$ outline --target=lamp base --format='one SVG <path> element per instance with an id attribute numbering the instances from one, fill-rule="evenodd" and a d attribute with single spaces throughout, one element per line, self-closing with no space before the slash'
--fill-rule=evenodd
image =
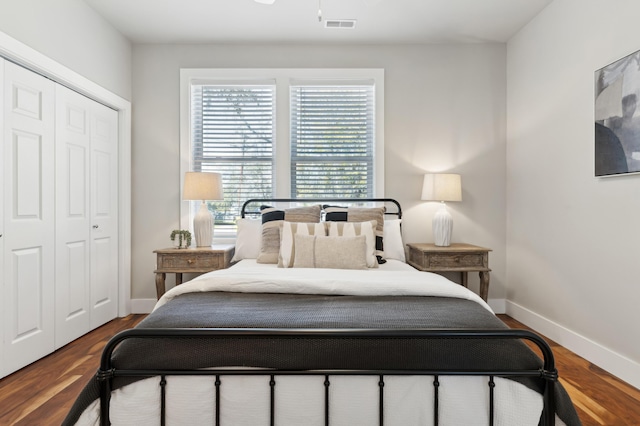
<path id="1" fill-rule="evenodd" d="M 450 246 L 453 223 L 452 216 L 448 211 L 444 202 L 443 202 L 440 209 L 436 212 L 432 221 L 433 234 L 434 238 L 434 244 L 437 246 Z"/>
<path id="2" fill-rule="evenodd" d="M 194 218 L 194 235 L 197 248 L 198 247 L 211 247 L 212 244 L 213 230 L 214 225 L 212 216 L 207 207 L 206 203 L 203 201 L 197 213 Z"/>

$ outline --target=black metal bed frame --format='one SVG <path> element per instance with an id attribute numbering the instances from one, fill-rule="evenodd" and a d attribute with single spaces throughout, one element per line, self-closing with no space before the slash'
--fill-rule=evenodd
<path id="1" fill-rule="evenodd" d="M 439 376 L 488 376 L 489 400 L 489 413 L 490 425 L 494 423 L 494 377 L 508 378 L 521 377 L 537 378 L 544 381 L 543 406 L 540 425 L 553 426 L 555 422 L 554 386 L 558 379 L 553 353 L 549 346 L 538 334 L 525 330 L 503 329 L 499 330 L 439 329 L 267 329 L 253 328 L 176 328 L 152 329 L 136 328 L 121 332 L 110 340 L 103 351 L 97 377 L 100 387 L 100 397 L 101 425 L 110 425 L 110 402 L 113 379 L 120 377 L 160 377 L 161 397 L 161 426 L 165 425 L 165 389 L 167 376 L 213 376 L 215 380 L 215 425 L 220 426 L 220 397 L 222 390 L 222 379 L 226 376 L 269 376 L 270 398 L 270 424 L 274 425 L 276 420 L 275 403 L 277 376 L 305 375 L 310 376 L 324 376 L 324 403 L 325 425 L 329 425 L 329 399 L 331 376 L 377 376 L 379 391 L 379 425 L 384 426 L 384 377 L 390 375 L 397 376 L 410 375 L 433 376 L 434 398 L 433 402 L 434 425 L 438 425 L 439 415 Z M 117 346 L 126 340 L 135 338 L 182 338 L 207 339 L 211 341 L 211 350 L 215 350 L 216 339 L 235 338 L 260 339 L 397 339 L 401 338 L 422 339 L 516 339 L 531 341 L 539 350 L 543 359 L 542 368 L 527 370 L 497 370 L 475 369 L 453 370 L 426 369 L 416 370 L 364 370 L 342 369 L 321 370 L 245 369 L 212 368 L 200 369 L 136 369 L 132 370 L 115 368 L 112 362 L 112 355 Z M 242 206 L 241 217 L 248 215 L 259 215 L 260 211 L 246 211 L 249 205 L 261 203 L 347 203 L 351 205 L 359 203 L 382 203 L 395 205 L 397 210 L 384 213 L 402 218 L 402 208 L 396 199 L 386 198 L 349 199 L 345 198 L 321 198 L 299 199 L 282 198 L 258 199 L 248 199 Z"/>
<path id="2" fill-rule="evenodd" d="M 396 207 L 397 211 L 386 211 L 384 215 L 392 215 L 397 216 L 400 220 L 402 217 L 402 210 L 398 201 L 391 198 L 296 198 L 257 198 L 246 200 L 241 209 L 241 217 L 244 218 L 248 215 L 260 215 L 260 210 L 247 211 L 247 207 L 250 205 L 260 203 L 325 203 L 327 202 L 348 203 L 352 205 L 358 203 L 391 203 Z"/>
<path id="3" fill-rule="evenodd" d="M 269 376 L 270 396 L 270 425 L 274 426 L 276 418 L 275 405 L 276 377 L 291 375 L 324 376 L 324 401 L 325 425 L 329 426 L 329 397 L 331 376 L 379 376 L 379 425 L 384 426 L 384 376 L 421 375 L 433 376 L 434 396 L 434 425 L 439 425 L 438 392 L 439 376 L 488 376 L 490 425 L 494 425 L 494 378 L 532 377 L 544 380 L 543 407 L 540 425 L 553 426 L 555 422 L 554 384 L 559 379 L 551 347 L 539 336 L 527 330 L 506 329 L 502 330 L 416 329 L 399 330 L 379 329 L 256 329 L 200 328 L 136 329 L 121 331 L 108 342 L 102 354 L 97 377 L 100 384 L 100 401 L 101 425 L 110 425 L 110 402 L 113 379 L 119 377 L 161 377 L 161 426 L 165 425 L 165 394 L 166 376 L 215 376 L 215 425 L 220 426 L 220 398 L 223 377 L 236 375 Z M 117 346 L 127 339 L 138 338 L 165 338 L 169 337 L 210 339 L 213 351 L 216 339 L 233 338 L 266 339 L 368 339 L 372 338 L 383 339 L 409 338 L 416 339 L 518 339 L 530 341 L 540 350 L 543 358 L 543 368 L 528 370 L 486 370 L 482 369 L 446 370 L 344 370 L 340 369 L 324 370 L 289 370 L 269 369 L 265 370 L 241 369 L 185 369 L 173 370 L 139 369 L 131 370 L 115 368 L 112 363 L 112 355 Z"/>

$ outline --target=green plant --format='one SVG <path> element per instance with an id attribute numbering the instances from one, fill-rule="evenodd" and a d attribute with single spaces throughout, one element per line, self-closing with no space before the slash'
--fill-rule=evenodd
<path id="1" fill-rule="evenodd" d="M 175 241 L 177 235 L 178 239 L 178 247 L 183 247 L 183 241 L 183 239 L 186 243 L 184 247 L 189 247 L 191 244 L 192 236 L 189 230 L 173 230 L 170 236 L 171 241 Z"/>

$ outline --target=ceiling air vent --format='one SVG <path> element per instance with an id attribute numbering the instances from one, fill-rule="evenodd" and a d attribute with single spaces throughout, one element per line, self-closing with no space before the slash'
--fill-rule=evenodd
<path id="1" fill-rule="evenodd" d="M 352 19 L 328 19 L 324 21 L 325 23 L 324 27 L 332 29 L 354 29 L 356 25 L 356 20 Z"/>

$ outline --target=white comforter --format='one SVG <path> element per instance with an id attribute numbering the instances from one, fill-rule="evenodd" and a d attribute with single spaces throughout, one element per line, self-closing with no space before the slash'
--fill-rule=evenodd
<path id="1" fill-rule="evenodd" d="M 184 284 L 175 287 L 163 295 L 156 305 L 155 310 L 180 294 L 195 292 L 218 291 L 234 292 L 344 295 L 365 296 L 369 295 L 416 296 L 427 296 L 450 297 L 473 300 L 492 312 L 491 308 L 475 293 L 437 274 L 402 268 L 379 268 L 363 270 L 313 269 L 299 268 L 278 268 L 273 265 L 254 265 L 242 262 L 228 269 L 211 272 L 200 276 Z"/>

